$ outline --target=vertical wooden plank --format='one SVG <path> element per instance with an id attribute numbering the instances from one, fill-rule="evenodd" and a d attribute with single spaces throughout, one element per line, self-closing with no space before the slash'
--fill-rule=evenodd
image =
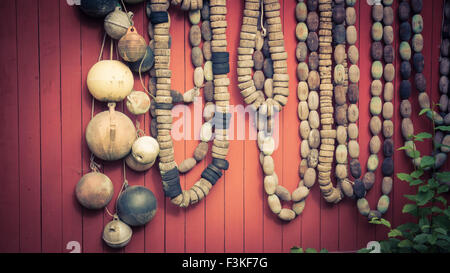
<path id="1" fill-rule="evenodd" d="M 392 45 L 395 51 L 395 56 L 393 64 L 396 70 L 393 85 L 396 86 L 397 82 L 401 81 L 400 70 L 400 65 L 401 61 L 399 58 L 399 54 L 397 48 L 399 41 L 397 33 L 395 29 L 396 29 L 399 20 L 394 20 L 392 26 L 394 30 L 394 37 Z M 383 176 L 381 170 L 381 165 L 384 159 L 384 155 L 382 151 L 379 153 L 383 156 L 380 156 L 380 166 L 375 174 L 377 179 L 373 188 L 371 191 L 375 191 L 376 198 L 374 202 L 370 204 L 371 209 L 375 210 L 377 207 L 377 203 L 382 194 L 382 189 L 381 191 Z M 376 225 L 375 228 L 376 240 L 379 241 L 385 239 L 389 230 L 385 227 L 381 225 Z M 394 201 L 393 198 L 393 194 L 388 195 L 391 199 L 391 203 L 387 211 L 382 217 L 388 221 L 392 221 L 392 209 Z M 392 7 L 394 11 L 394 15 L 398 14 L 394 3 Z M 396 98 L 395 94 L 392 103 L 395 105 Z M 401 162 L 395 162 L 394 169 L 397 164 L 401 164 Z M 398 131 L 395 131 L 394 134 L 402 134 Z M 392 121 L 395 122 L 395 118 L 392 118 Z M 385 141 L 384 135 L 382 140 Z M 385 102 L 383 97 L 382 99 L 384 103 Z M 395 140 L 395 135 L 392 139 Z M 395 173 L 393 177 L 395 180 Z M 394 90 L 394 94 L 397 92 Z M 383 83 L 385 84 L 385 80 Z"/>
<path id="2" fill-rule="evenodd" d="M 141 36 L 147 37 L 147 26 L 144 22 L 145 12 L 145 3 L 140 3 L 135 5 L 126 5 L 127 10 L 133 12 L 134 16 L 133 17 L 134 25 Z M 144 252 L 145 246 L 145 227 L 133 227 L 133 237 L 129 244 L 125 247 L 124 252 L 129 253 L 137 253 Z M 126 167 L 126 175 L 130 186 L 145 186 L 145 176 L 140 172 L 136 172 Z M 147 126 L 144 115 L 136 116 L 130 113 L 123 102 L 123 111 L 134 123 L 139 122 L 139 128 L 145 131 Z M 144 90 L 141 83 L 138 73 L 133 73 L 135 81 L 134 82 L 134 90 Z M 143 81 L 148 73 L 141 73 Z"/>
<path id="3" fill-rule="evenodd" d="M 156 253 L 160 253 L 164 252 L 165 238 L 165 198 L 162 186 L 160 172 L 159 174 L 158 163 L 157 161 L 154 166 L 144 174 L 145 180 L 145 186 L 153 192 L 157 200 L 157 212 L 155 216 L 145 227 L 145 252 Z M 143 121 L 145 125 L 144 127 L 145 135 L 151 135 L 150 131 L 151 117 L 150 113 L 145 113 Z M 148 19 L 144 12 L 143 19 L 143 25 L 141 33 L 146 39 L 147 41 L 149 40 L 148 31 Z M 148 78 L 146 73 L 142 76 Z M 149 78 L 145 83 L 147 87 Z M 141 90 L 140 86 L 139 90 Z"/>
<path id="4" fill-rule="evenodd" d="M 20 181 L 20 238 L 20 252 L 41 252 L 41 211 L 40 202 L 41 198 L 40 193 L 40 140 L 39 103 L 39 59 L 38 30 L 38 2 L 17 1 L 17 28 L 18 74 L 18 89 L 21 96 L 18 97 L 18 113 L 19 117 L 18 124 L 20 126 L 19 143 L 19 162 L 21 162 L 19 177 Z"/>
<path id="5" fill-rule="evenodd" d="M 257 179 L 260 188 L 259 192 L 262 192 L 264 203 L 264 216 L 263 221 L 264 225 L 263 230 L 264 237 L 263 252 L 280 252 L 282 249 L 283 224 L 276 214 L 271 212 L 267 200 L 267 195 L 264 190 L 263 184 L 264 174 L 259 181 Z M 277 114 L 279 118 L 278 120 L 279 124 L 278 131 L 278 146 L 272 156 L 275 163 L 275 172 L 278 176 L 280 186 L 283 185 L 288 181 L 284 175 L 283 170 L 284 160 L 283 162 L 284 144 L 284 133 L 286 133 L 285 120 L 287 106 L 286 106 Z M 281 21 L 283 22 L 284 4 L 284 0 L 279 1 L 281 7 L 280 14 Z M 259 163 L 259 157 L 255 157 L 253 160 Z M 277 137 L 275 133 L 275 138 Z"/>
<path id="6" fill-rule="evenodd" d="M 186 75 L 184 71 L 184 65 L 180 65 L 180 60 L 185 60 L 185 56 L 186 31 L 184 27 L 184 21 L 186 17 L 185 13 L 180 10 L 178 6 L 172 6 L 169 10 L 171 21 L 170 33 L 172 38 L 171 59 L 172 81 L 172 88 L 180 91 L 185 90 L 185 83 Z M 185 210 L 173 205 L 169 198 L 165 198 L 166 202 L 166 216 L 165 251 L 170 252 L 185 252 Z M 184 139 L 179 141 L 174 141 L 175 161 L 180 163 L 185 157 L 185 143 Z M 182 188 L 185 189 L 186 185 L 184 176 L 180 176 L 180 180 Z M 174 117 L 174 123 L 180 118 L 184 119 L 184 115 L 180 117 Z"/>
<path id="7" fill-rule="evenodd" d="M 234 133 L 230 135 L 230 147 L 227 159 L 230 163 L 230 169 L 224 172 L 225 180 L 225 252 L 244 252 L 244 172 L 243 168 L 244 164 L 244 143 L 243 139 L 237 139 L 239 134 L 247 128 L 240 126 L 242 120 L 238 121 L 235 111 L 232 116 L 233 122 L 229 127 L 234 126 L 232 132 Z M 237 86 L 237 71 L 233 68 L 237 67 L 237 49 L 239 45 L 240 28 L 240 24 L 229 24 L 227 31 L 227 40 L 229 44 L 230 60 L 230 71 L 229 76 L 231 83 L 229 87 L 230 96 L 230 105 L 234 107 L 241 104 L 239 89 Z M 235 5 L 236 3 L 228 1 L 228 7 L 227 22 L 239 22 L 242 17 L 242 9 L 241 4 Z"/>
<path id="8" fill-rule="evenodd" d="M 80 27 L 81 29 L 80 15 L 77 9 L 62 2 L 60 9 L 60 28 L 65 31 L 61 32 L 61 111 L 62 163 L 62 214 L 63 234 L 62 239 L 63 247 L 63 251 L 70 252 L 71 250 L 64 247 L 68 242 L 73 241 L 82 242 L 82 210 L 76 199 L 74 192 L 77 183 L 81 177 L 82 157 L 81 153 L 83 136 L 81 118 L 81 42 Z M 31 24 L 25 24 L 27 28 Z"/>
<path id="9" fill-rule="evenodd" d="M 306 201 L 306 205 L 301 217 L 302 218 L 301 235 L 301 247 L 305 249 L 309 248 L 320 249 L 321 245 L 321 211 L 322 197 L 319 185 L 318 186 L 316 180 L 316 185 L 310 189 L 310 193 Z M 298 98 L 296 97 L 294 101 L 298 103 Z M 320 17 L 320 12 L 317 8 L 317 12 Z M 293 31 L 293 35 L 295 35 L 295 31 Z M 297 78 L 296 74 L 294 78 Z M 297 150 L 300 151 L 300 149 Z"/>
<path id="10" fill-rule="evenodd" d="M 321 244 L 320 248 L 325 248 L 330 251 L 335 251 L 338 249 L 339 229 L 339 205 L 327 203 L 323 197 L 321 200 L 321 210 L 320 214 L 321 222 L 320 224 Z M 334 174 L 331 175 L 331 180 L 334 186 L 337 187 L 337 182 Z M 335 169 L 335 163 L 334 161 L 332 172 L 333 173 Z M 335 63 L 333 56 L 333 72 Z M 337 128 L 337 124 L 335 121 L 335 125 Z M 333 50 L 334 53 L 334 47 Z"/>
<path id="11" fill-rule="evenodd" d="M 41 111 L 41 149 L 46 152 L 41 154 L 42 162 L 41 166 L 42 190 L 42 252 L 60 252 L 62 249 L 62 238 L 61 181 L 61 122 L 60 87 L 60 49 L 59 16 L 59 7 L 60 1 L 54 0 L 49 1 L 39 1 L 39 31 L 40 53 L 40 69 Z"/>
<path id="12" fill-rule="evenodd" d="M 81 13 L 80 20 L 82 21 L 81 28 L 81 45 L 82 55 L 81 59 L 82 95 L 82 126 L 83 130 L 82 143 L 82 165 L 83 175 L 90 172 L 89 164 L 91 153 L 87 145 L 85 134 L 86 127 L 91 119 L 92 96 L 89 93 L 86 82 L 88 72 L 93 65 L 97 62 L 103 38 L 103 32 L 101 24 L 101 20 L 97 20 L 89 17 Z M 103 252 L 103 245 L 101 237 L 103 229 L 103 212 L 83 209 L 83 239 L 82 246 L 83 252 Z M 107 109 L 104 104 L 97 101 L 93 104 L 95 105 L 94 115 L 99 112 Z M 112 180 L 115 191 L 115 197 L 120 189 L 116 184 L 123 182 Z M 114 213 L 114 209 L 115 199 L 113 199 L 108 206 L 110 210 Z M 108 42 L 104 46 L 107 49 Z M 95 162 L 102 163 L 98 159 Z M 105 54 L 104 57 L 109 56 Z"/>
<path id="13" fill-rule="evenodd" d="M 295 54 L 297 42 L 295 34 L 296 22 L 295 13 L 296 1 L 284 1 L 283 27 L 285 36 L 285 46 L 288 57 L 287 61 L 288 65 L 289 79 L 290 77 L 289 86 L 290 91 L 288 99 L 289 103 L 284 108 L 284 130 L 280 132 L 284 142 L 282 171 L 285 178 L 284 186 L 292 193 L 297 187 L 300 180 L 298 169 L 301 159 L 299 154 L 300 148 L 300 137 L 298 130 L 300 122 L 297 116 L 297 106 L 298 100 L 296 91 L 298 82 L 296 75 L 297 60 Z M 293 221 L 283 226 L 282 237 L 282 251 L 288 253 L 293 246 L 301 246 L 302 220 L 301 214 Z M 290 202 L 286 205 L 290 207 L 294 203 Z M 307 208 L 309 202 L 308 197 L 305 208 Z M 291 128 L 288 130 L 285 128 Z"/>
<path id="14" fill-rule="evenodd" d="M 255 139 L 257 132 L 254 123 L 254 117 L 252 112 L 248 113 L 247 112 L 236 115 L 236 122 L 244 121 L 245 127 L 244 154 L 243 174 L 244 182 L 244 252 L 262 252 L 264 244 L 264 209 L 268 209 L 266 203 L 267 197 L 264 192 L 262 184 L 263 178 L 262 168 L 259 162 L 259 151 Z M 243 1 L 239 1 L 239 5 L 232 6 L 242 11 L 244 7 Z M 244 109 L 245 103 L 240 95 L 239 103 Z M 242 26 L 242 17 L 241 15 L 239 25 Z M 233 160 L 229 164 L 234 165 Z"/>
<path id="15" fill-rule="evenodd" d="M 1 159 L 2 169 L 0 173 L 2 178 L 2 190 L 0 193 L 0 214 L 6 224 L 0 225 L 0 252 L 20 252 L 20 234 L 19 171 L 18 118 L 18 66 L 16 43 L 17 39 L 16 1 L 3 1 L 0 9 L 4 15 L 0 20 L 0 40 L 3 46 L 0 55 L 0 82 L 3 104 L 0 110 L 0 119 L 5 129 L 0 131 L 0 150 L 6 155 Z"/>
<path id="16" fill-rule="evenodd" d="M 426 65 L 430 65 L 430 72 L 431 74 L 429 78 L 427 77 L 428 82 L 427 83 L 428 88 L 427 89 L 428 94 L 433 102 L 439 103 L 440 98 L 441 94 L 439 88 L 439 83 L 440 77 L 439 66 L 440 50 L 441 42 L 442 20 L 442 12 L 444 7 L 444 1 L 433 1 L 433 10 L 430 18 L 424 18 L 424 33 L 428 29 L 432 27 L 433 32 L 432 41 L 430 48 L 430 55 L 425 56 Z M 440 169 L 444 170 L 450 170 L 450 160 L 447 160 L 446 165 Z"/>
<path id="17" fill-rule="evenodd" d="M 205 201 L 201 201 L 186 210 L 185 245 L 185 251 L 198 253 L 205 252 Z M 190 115 L 186 115 L 185 119 L 188 130 L 185 141 L 185 148 L 184 159 L 193 157 L 194 151 L 199 143 L 200 135 L 199 129 L 203 122 L 202 116 L 205 103 L 203 96 L 203 89 L 200 89 L 200 95 L 195 103 L 188 105 Z M 185 51 L 184 62 L 185 84 L 185 91 L 191 90 L 194 86 L 193 78 L 195 66 L 192 63 L 191 52 L 192 54 L 192 47 L 189 42 L 189 32 L 192 25 L 189 21 L 188 17 L 188 13 L 186 13 L 184 24 L 185 34 Z M 190 189 L 200 178 L 203 171 L 211 161 L 211 157 L 207 156 L 185 175 L 186 185 L 186 190 Z M 211 154 L 211 145 L 209 145 L 208 153 Z M 210 191 L 216 191 L 215 187 Z M 212 198 L 208 196 L 206 199 Z M 202 43 L 199 47 L 202 48 Z"/>
<path id="18" fill-rule="evenodd" d="M 360 154 L 359 160 L 361 164 L 363 174 L 365 174 L 367 170 L 367 159 L 369 155 L 369 148 L 367 144 L 369 143 L 372 136 L 368 124 L 371 117 L 368 106 L 371 98 L 371 94 L 370 91 L 372 79 L 370 71 L 371 71 L 372 59 L 370 54 L 370 50 L 372 42 L 371 35 L 372 20 L 371 11 L 372 7 L 365 1 L 361 1 L 360 6 L 360 39 L 359 43 L 360 53 L 360 68 L 361 74 L 359 87 L 359 132 Z M 369 224 L 366 218 L 359 215 L 357 217 L 357 249 L 366 246 L 367 242 L 372 241 L 375 235 L 375 227 Z M 378 194 L 371 190 L 366 197 L 372 207 L 376 204 L 376 198 Z"/>
<path id="19" fill-rule="evenodd" d="M 346 198 L 339 204 L 339 240 L 338 238 L 339 246 L 339 251 L 351 251 L 356 249 L 356 229 L 357 217 L 363 217 L 357 212 L 355 201 L 348 198 Z M 355 25 L 358 35 L 358 39 L 355 45 L 360 51 L 364 50 L 360 47 L 360 38 L 361 34 L 360 29 L 360 7 L 363 0 L 359 0 L 354 7 L 356 12 L 357 19 Z M 359 142 L 361 147 L 365 147 L 365 143 Z M 358 60 L 358 67 L 360 63 Z M 349 176 L 351 177 L 350 171 Z"/>

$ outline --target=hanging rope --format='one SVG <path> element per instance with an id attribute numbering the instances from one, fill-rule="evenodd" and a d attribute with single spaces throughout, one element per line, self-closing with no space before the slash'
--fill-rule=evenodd
<path id="1" fill-rule="evenodd" d="M 115 203 L 115 210 L 117 213 L 117 208 L 118 200 L 125 188 L 129 185 L 127 180 L 126 177 L 126 171 L 125 160 L 123 160 L 123 171 L 124 181 L 118 194 Z M 107 207 L 106 205 L 105 210 L 110 217 L 114 217 L 115 214 L 111 213 Z"/>
<path id="2" fill-rule="evenodd" d="M 138 72 L 139 74 L 140 82 L 142 86 L 145 91 L 152 99 L 156 100 L 155 96 L 154 96 L 149 92 L 144 83 L 142 76 L 142 65 L 147 55 L 147 49 L 146 51 L 143 58 L 142 59 L 140 63 Z"/>
<path id="3" fill-rule="evenodd" d="M 101 168 L 101 166 L 99 163 L 95 162 L 95 157 L 93 153 L 91 153 L 89 166 L 92 172 L 99 172 Z M 99 56 L 98 57 L 98 62 L 102 60 L 103 53 L 106 39 L 106 31 L 103 36 L 103 38 Z M 95 104 L 95 99 L 92 95 L 91 110 L 91 120 L 92 120 L 94 116 Z"/>
<path id="4" fill-rule="evenodd" d="M 141 129 L 140 128 L 140 123 L 137 119 L 136 122 L 136 137 L 138 138 L 145 135 L 145 132 Z"/>
<path id="5" fill-rule="evenodd" d="M 267 33 L 266 29 L 264 28 L 264 24 L 263 20 L 264 16 L 264 5 L 263 0 L 260 0 L 260 9 L 261 7 L 260 19 L 261 31 L 262 37 L 266 37 Z"/>

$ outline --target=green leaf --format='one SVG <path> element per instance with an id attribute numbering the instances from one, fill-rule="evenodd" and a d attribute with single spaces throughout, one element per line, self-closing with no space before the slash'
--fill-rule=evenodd
<path id="1" fill-rule="evenodd" d="M 411 150 L 409 155 L 412 159 L 416 159 L 420 157 L 420 151 L 416 150 L 413 150 L 412 152 Z"/>
<path id="2" fill-rule="evenodd" d="M 437 228 L 433 230 L 435 231 L 433 232 L 439 233 L 443 235 L 447 235 L 447 230 L 446 230 L 443 228 Z"/>
<path id="3" fill-rule="evenodd" d="M 423 234 L 420 234 L 414 237 L 414 242 L 419 243 L 417 244 L 422 244 L 426 242 L 427 240 L 428 242 L 428 237 L 431 235 L 427 234 L 421 233 Z"/>
<path id="4" fill-rule="evenodd" d="M 418 224 L 414 223 L 407 223 L 403 224 L 397 227 L 397 229 L 401 231 L 403 233 L 408 230 L 412 232 L 415 232 L 419 230 Z"/>
<path id="5" fill-rule="evenodd" d="M 420 167 L 422 168 L 426 168 L 434 166 L 435 162 L 435 161 L 434 157 L 429 156 L 425 156 L 421 158 Z"/>
<path id="6" fill-rule="evenodd" d="M 420 186 L 418 189 L 419 192 L 425 193 L 429 191 L 430 190 L 430 186 L 428 185 L 422 185 L 424 186 Z"/>
<path id="7" fill-rule="evenodd" d="M 324 249 L 321 250 L 320 253 L 329 253 L 328 250 L 324 248 Z"/>
<path id="8" fill-rule="evenodd" d="M 447 201 L 444 197 L 440 196 L 436 197 L 435 196 L 436 201 L 438 201 L 444 204 L 445 205 L 447 205 Z"/>
<path id="9" fill-rule="evenodd" d="M 382 218 L 381 221 L 382 225 L 383 225 L 389 228 L 390 230 L 391 226 L 391 223 L 388 221 Z"/>
<path id="10" fill-rule="evenodd" d="M 423 183 L 423 181 L 419 179 L 415 179 L 417 180 L 414 180 L 410 182 L 410 186 L 415 186 L 419 185 Z"/>
<path id="11" fill-rule="evenodd" d="M 436 245 L 444 249 L 447 249 L 447 252 L 450 245 L 450 243 L 447 241 L 441 240 L 437 240 L 436 243 Z"/>
<path id="12" fill-rule="evenodd" d="M 434 191 L 432 190 L 428 190 L 430 191 L 423 192 L 419 192 L 416 196 L 416 201 L 418 206 L 423 206 L 429 202 L 434 196 Z"/>
<path id="13" fill-rule="evenodd" d="M 407 247 L 412 247 L 413 245 L 413 243 L 409 240 L 403 240 L 399 242 L 398 247 L 404 248 Z"/>
<path id="14" fill-rule="evenodd" d="M 426 231 L 430 228 L 430 224 L 428 219 L 424 217 L 425 218 L 420 218 L 419 221 L 419 226 L 421 231 L 424 232 L 428 232 Z"/>
<path id="15" fill-rule="evenodd" d="M 307 248 L 305 251 L 305 253 L 317 253 L 317 250 L 312 248 Z"/>
<path id="16" fill-rule="evenodd" d="M 419 112 L 419 116 L 422 116 L 424 114 L 433 111 L 429 108 L 424 108 Z"/>
<path id="17" fill-rule="evenodd" d="M 395 229 L 391 230 L 388 234 L 388 237 L 393 238 L 391 237 L 395 237 L 402 236 L 403 235 L 401 231 L 397 229 Z"/>
<path id="18" fill-rule="evenodd" d="M 417 210 L 417 205 L 413 204 L 405 204 L 402 210 L 402 213 L 410 213 Z"/>
<path id="19" fill-rule="evenodd" d="M 412 201 L 416 202 L 417 200 L 417 199 L 416 195 L 404 195 L 405 198 L 411 201 Z"/>
<path id="20" fill-rule="evenodd" d="M 422 207 L 418 209 L 419 215 L 418 213 L 419 217 L 426 217 L 431 214 L 432 214 L 432 211 L 430 207 Z"/>
<path id="21" fill-rule="evenodd" d="M 413 246 L 414 249 L 421 253 L 423 253 L 427 252 L 428 248 L 423 244 L 417 244 Z"/>
<path id="22" fill-rule="evenodd" d="M 430 187 L 434 189 L 440 186 L 440 183 L 435 179 L 433 178 L 428 180 L 428 185 L 430 185 Z"/>
<path id="23" fill-rule="evenodd" d="M 444 211 L 440 208 L 435 206 L 432 207 L 432 212 L 435 213 L 441 213 Z"/>
<path id="24" fill-rule="evenodd" d="M 446 185 L 442 185 L 440 186 L 439 186 L 437 190 L 437 194 L 440 194 L 445 193 L 449 191 L 449 187 Z"/>
<path id="25" fill-rule="evenodd" d="M 432 135 L 428 133 L 424 132 L 420 133 L 419 134 L 414 136 L 415 140 L 418 141 L 423 141 L 425 139 L 431 139 L 432 137 Z"/>
<path id="26" fill-rule="evenodd" d="M 412 150 L 412 148 L 408 146 L 404 146 L 400 147 L 397 149 L 398 151 L 405 150 Z"/>
<path id="27" fill-rule="evenodd" d="M 357 253 L 369 253 L 373 250 L 371 249 L 364 248 L 359 250 L 358 249 Z"/>
<path id="28" fill-rule="evenodd" d="M 408 182 L 410 182 L 414 179 L 408 174 L 404 173 L 398 173 L 397 176 L 400 180 Z"/>
<path id="29" fill-rule="evenodd" d="M 433 235 L 429 235 L 428 240 L 428 241 L 431 245 L 435 245 L 437 240 L 437 234 L 431 234 Z"/>
<path id="30" fill-rule="evenodd" d="M 424 171 L 422 170 L 416 170 L 410 174 L 411 177 L 415 179 L 417 179 L 421 177 L 424 173 Z"/>
<path id="31" fill-rule="evenodd" d="M 292 247 L 290 251 L 292 253 L 304 253 L 303 249 L 301 248 L 296 247 Z"/>
<path id="32" fill-rule="evenodd" d="M 450 182 L 450 172 L 438 172 L 437 174 L 436 172 L 436 177 L 439 181 L 444 182 Z"/>
<path id="33" fill-rule="evenodd" d="M 443 131 L 450 132 L 450 126 L 438 126 L 434 129 L 437 130 Z"/>

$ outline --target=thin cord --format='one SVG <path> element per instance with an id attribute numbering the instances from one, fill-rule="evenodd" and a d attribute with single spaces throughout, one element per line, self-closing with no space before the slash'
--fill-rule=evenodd
<path id="1" fill-rule="evenodd" d="M 135 26 L 134 25 L 133 19 L 132 21 L 130 14 L 129 16 L 126 6 L 123 1 L 124 0 L 121 0 L 121 3 L 124 9 L 125 13 L 126 13 L 129 20 L 131 26 Z"/>
<path id="2" fill-rule="evenodd" d="M 260 9 L 261 7 L 260 18 L 261 32 L 263 37 L 266 37 L 267 33 L 266 28 L 265 30 L 263 21 L 264 13 L 264 7 L 263 0 L 260 0 Z"/>
<path id="3" fill-rule="evenodd" d="M 156 99 L 148 90 L 145 85 L 143 80 L 141 71 L 142 69 L 142 65 L 147 55 L 147 51 L 146 49 L 144 56 L 141 61 L 140 63 L 138 73 L 139 71 L 139 76 L 141 84 L 145 91 L 152 99 L 156 100 Z"/>
<path id="4" fill-rule="evenodd" d="M 110 40 L 110 60 L 113 60 L 113 54 L 114 50 L 113 52 L 114 48 L 114 42 L 112 38 Z"/>
<path id="5" fill-rule="evenodd" d="M 126 188 L 128 186 L 128 182 L 126 178 L 126 171 L 125 160 L 123 160 L 123 169 L 124 181 L 118 194 L 115 203 L 115 210 L 117 213 L 117 208 L 118 200 L 123 192 L 124 188 Z M 106 206 L 105 209 L 105 210 L 109 216 L 115 218 L 113 217 L 117 214 L 116 213 L 112 214 Z"/>
<path id="6" fill-rule="evenodd" d="M 91 151 L 90 162 L 90 167 L 91 171 L 96 172 L 97 172 L 100 170 L 101 166 L 99 163 L 95 162 L 95 157 L 93 153 Z M 98 62 L 101 61 L 103 54 L 106 38 L 106 31 L 103 36 L 103 38 L 99 56 L 98 58 Z M 91 112 L 91 120 L 93 119 L 94 115 L 95 104 L 95 100 L 93 96 L 92 95 Z"/>
<path id="7" fill-rule="evenodd" d="M 106 33 L 105 31 L 103 38 L 102 44 L 100 52 L 98 59 L 99 62 L 102 58 L 104 48 L 106 37 Z"/>

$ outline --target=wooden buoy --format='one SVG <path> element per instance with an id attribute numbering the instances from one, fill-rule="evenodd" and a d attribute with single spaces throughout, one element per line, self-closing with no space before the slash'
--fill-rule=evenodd
<path id="1" fill-rule="evenodd" d="M 90 150 L 96 156 L 101 159 L 111 161 L 120 159 L 126 156 L 131 150 L 131 148 L 136 138 L 136 131 L 133 123 L 127 116 L 120 112 L 114 111 L 115 103 L 109 103 L 109 111 L 105 111 L 98 114 L 90 121 L 86 129 L 86 140 Z"/>
<path id="2" fill-rule="evenodd" d="M 108 102 L 117 102 L 121 101 L 131 93 L 134 83 L 134 78 L 132 72 L 126 65 L 119 61 L 113 60 L 103 60 L 98 62 L 89 70 L 87 78 L 87 85 L 90 92 L 97 100 Z"/>
<path id="3" fill-rule="evenodd" d="M 113 185 L 110 179 L 105 175 L 99 172 L 91 172 L 86 174 L 81 178 L 77 184 L 76 189 L 76 197 L 80 204 L 89 209 L 100 209 L 106 206 L 111 200 L 113 196 L 114 190 Z"/>
<path id="4" fill-rule="evenodd" d="M 135 62 L 142 59 L 144 56 L 147 48 L 147 44 L 145 40 L 142 36 L 138 34 L 136 29 L 132 25 L 128 30 L 126 34 L 119 40 L 118 46 L 120 55 L 125 61 L 130 62 Z"/>
<path id="5" fill-rule="evenodd" d="M 118 40 L 128 32 L 128 28 L 132 26 L 132 21 L 133 13 L 131 12 L 126 13 L 122 11 L 120 7 L 116 7 L 116 9 L 112 12 L 107 15 L 104 21 L 104 27 L 107 34 L 112 38 Z"/>
<path id="6" fill-rule="evenodd" d="M 83 12 L 89 16 L 94 17 L 102 17 L 106 16 L 110 12 L 114 11 L 115 7 L 119 5 L 118 1 L 116 0 L 81 0 L 81 4 L 80 7 Z"/>

